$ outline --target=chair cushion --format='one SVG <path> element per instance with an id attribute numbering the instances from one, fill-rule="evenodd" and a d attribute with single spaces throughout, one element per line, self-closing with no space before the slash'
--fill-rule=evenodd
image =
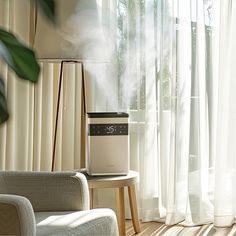
<path id="1" fill-rule="evenodd" d="M 63 236 L 68 235 L 72 236 L 76 235 L 97 236 L 106 236 L 110 235 L 113 236 L 118 235 L 118 230 L 116 218 L 115 213 L 110 209 L 95 209 L 91 210 L 84 211 L 62 212 L 35 212 L 36 224 L 36 236 L 47 236 L 51 235 L 58 236 Z"/>

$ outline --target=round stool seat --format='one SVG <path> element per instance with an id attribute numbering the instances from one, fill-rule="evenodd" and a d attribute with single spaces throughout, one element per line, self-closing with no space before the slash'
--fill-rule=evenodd
<path id="1" fill-rule="evenodd" d="M 82 172 L 86 177 L 88 182 L 89 188 L 115 188 L 127 186 L 137 183 L 138 179 L 138 173 L 135 171 L 130 170 L 128 174 L 127 175 L 115 176 L 92 176 L 88 175 L 86 171 L 84 169 Z"/>

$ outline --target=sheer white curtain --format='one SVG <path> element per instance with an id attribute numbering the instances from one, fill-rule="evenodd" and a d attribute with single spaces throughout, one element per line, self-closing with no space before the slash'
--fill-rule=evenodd
<path id="1" fill-rule="evenodd" d="M 171 92 L 171 103 L 170 110 L 172 114 L 171 116 L 169 164 L 169 185 L 167 189 L 166 220 L 166 224 L 174 224 L 183 221 L 187 225 L 207 223 L 212 220 L 213 212 L 213 207 L 210 196 L 212 186 L 211 179 L 211 168 L 210 163 L 212 158 L 209 154 L 209 138 L 211 134 L 209 127 L 209 120 L 210 112 L 207 106 L 212 106 L 208 99 L 210 92 L 207 88 L 207 82 L 212 80 L 211 72 L 212 56 L 210 48 L 212 31 L 211 26 L 211 17 L 210 12 L 212 3 L 204 1 L 173 1 L 172 5 L 176 22 L 176 36 L 175 43 L 176 51 L 174 64 L 175 70 L 170 82 L 172 87 Z"/>
<path id="2" fill-rule="evenodd" d="M 119 90 L 119 104 L 121 108 L 129 110 L 131 121 L 131 168 L 140 171 L 139 195 L 140 215 L 143 220 L 160 220 L 170 224 L 182 223 L 186 225 L 196 225 L 215 221 L 215 226 L 229 226 L 234 223 L 236 210 L 235 174 L 236 166 L 235 159 L 236 151 L 234 142 L 235 138 L 235 67 L 234 63 L 235 47 L 235 16 L 236 4 L 231 0 L 208 1 L 200 0 L 156 1 L 152 0 L 138 1 L 117 1 L 117 9 L 115 13 L 117 22 L 117 55 Z M 109 5 L 109 1 L 105 1 L 106 9 Z"/>
<path id="3" fill-rule="evenodd" d="M 217 2 L 200 0 L 156 1 L 152 0 L 138 1 L 122 1 L 116 0 L 116 10 L 110 11 L 109 19 L 117 22 L 116 35 L 117 39 L 116 56 L 116 64 L 118 79 L 119 108 L 130 112 L 131 159 L 131 168 L 139 171 L 140 175 L 138 193 L 141 218 L 145 221 L 154 220 L 164 221 L 168 224 L 175 224 L 181 222 L 186 225 L 194 225 L 212 222 L 214 217 L 214 192 L 215 144 L 217 109 L 217 64 L 218 52 L 217 43 L 218 35 L 214 23 L 218 23 L 213 14 L 214 5 L 217 9 Z M 102 7 L 101 11 L 106 12 L 109 7 L 114 10 L 114 1 L 97 1 Z"/>
<path id="4" fill-rule="evenodd" d="M 219 80 L 217 120 L 216 141 L 215 191 L 215 216 L 214 221 L 217 226 L 229 226 L 233 224 L 235 220 L 236 210 L 236 193 L 235 189 L 236 179 L 236 148 L 235 144 L 236 124 L 235 126 L 236 118 L 235 94 L 236 84 L 236 76 L 235 61 L 236 45 L 235 47 L 236 33 L 235 25 L 236 19 L 236 2 L 228 0 L 230 1 L 219 1 L 218 9 L 219 19 L 219 67 L 218 72 L 219 76 Z"/>

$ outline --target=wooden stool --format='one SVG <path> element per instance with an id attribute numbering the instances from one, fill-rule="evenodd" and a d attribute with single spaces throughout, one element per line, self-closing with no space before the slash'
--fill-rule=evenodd
<path id="1" fill-rule="evenodd" d="M 134 171 L 129 171 L 128 175 L 124 176 L 91 176 L 87 175 L 85 171 L 83 171 L 88 181 L 88 184 L 90 192 L 90 207 L 93 208 L 93 189 L 104 188 L 117 188 L 116 200 L 117 202 L 117 216 L 119 228 L 120 235 L 126 235 L 125 224 L 125 217 L 124 194 L 124 187 L 128 187 L 128 191 L 130 207 L 133 225 L 135 233 L 139 233 L 140 231 L 140 222 L 139 224 L 137 205 L 135 185 L 137 181 L 138 177 L 138 173 Z"/>

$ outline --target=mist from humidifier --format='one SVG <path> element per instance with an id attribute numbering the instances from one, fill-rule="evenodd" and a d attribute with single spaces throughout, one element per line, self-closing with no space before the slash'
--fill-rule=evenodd
<path id="1" fill-rule="evenodd" d="M 95 67 L 93 63 L 86 63 L 86 69 L 92 77 L 94 82 L 102 95 L 105 96 L 110 110 L 119 111 L 126 111 L 130 106 L 133 95 L 136 94 L 137 88 L 137 58 L 133 57 L 133 55 L 137 55 L 136 51 L 138 47 L 132 47 L 131 43 L 127 51 L 123 57 L 125 61 L 124 68 L 119 80 L 117 77 L 117 61 L 116 54 L 117 34 L 116 23 L 111 20 L 116 18 L 116 12 L 108 11 L 107 12 L 98 5 L 96 0 L 80 0 L 75 8 L 73 13 L 68 18 L 63 25 L 61 32 L 66 42 L 63 46 L 64 50 L 72 56 L 80 59 L 97 62 Z M 113 13 L 114 17 L 110 17 Z"/>
<path id="2" fill-rule="evenodd" d="M 154 5 L 154 1 L 146 1 L 145 6 L 145 20 L 143 20 L 143 27 L 141 27 L 140 18 L 130 20 L 129 17 L 135 17 L 131 15 L 127 16 L 128 12 L 124 14 L 123 27 L 126 32 L 128 40 L 125 51 L 123 57 L 124 65 L 124 69 L 120 78 L 120 86 L 122 95 L 120 104 L 123 109 L 131 108 L 131 106 L 134 102 L 139 103 L 139 101 L 133 101 L 136 95 L 139 97 L 138 93 L 140 93 L 141 89 L 140 87 L 145 88 L 144 96 L 153 96 L 153 85 L 155 84 L 156 74 L 156 70 L 155 66 L 157 65 L 158 61 L 157 55 L 159 50 L 154 40 L 158 35 L 160 33 L 158 28 L 155 32 Z M 146 99 L 146 106 L 148 109 L 150 99 Z M 133 9 L 134 12 L 138 9 Z M 153 103 L 151 100 L 151 107 Z"/>

